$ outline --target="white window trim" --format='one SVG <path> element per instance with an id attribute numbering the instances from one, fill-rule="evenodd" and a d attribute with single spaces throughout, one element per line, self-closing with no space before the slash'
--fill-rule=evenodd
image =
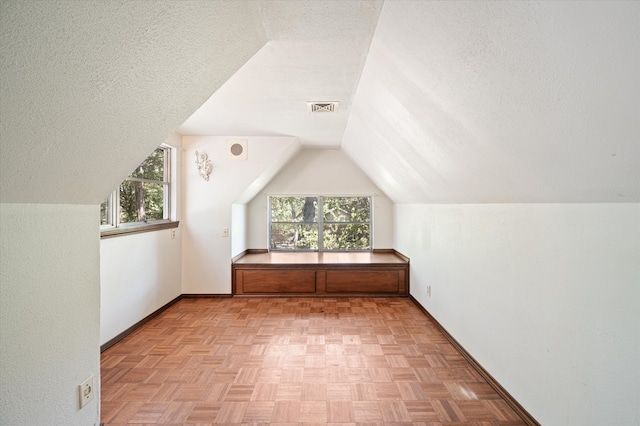
<path id="1" fill-rule="evenodd" d="M 118 187 L 109 195 L 107 205 L 108 213 L 112 223 L 104 225 L 100 225 L 100 235 L 102 239 L 107 238 L 132 234 L 156 231 L 166 229 L 175 228 L 179 226 L 179 221 L 173 219 L 174 212 L 176 211 L 175 202 L 176 179 L 175 166 L 177 159 L 176 153 L 178 148 L 165 144 L 159 146 L 165 150 L 164 184 L 164 194 L 163 219 L 144 222 L 138 222 L 120 223 L 118 214 L 119 200 Z M 147 182 L 158 182 L 144 179 L 134 178 L 128 180 Z"/>

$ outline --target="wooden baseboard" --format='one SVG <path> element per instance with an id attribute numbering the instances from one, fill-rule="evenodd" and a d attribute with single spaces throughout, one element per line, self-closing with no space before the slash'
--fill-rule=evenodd
<path id="1" fill-rule="evenodd" d="M 491 376 L 489 372 L 483 368 L 481 364 L 470 355 L 465 349 L 414 297 L 411 294 L 409 297 L 416 305 L 434 324 L 445 337 L 454 347 L 471 365 L 503 399 L 518 415 L 528 426 L 541 426 L 535 419 L 507 390 L 503 388 L 497 380 Z"/>
<path id="2" fill-rule="evenodd" d="M 194 298 L 230 298 L 234 296 L 231 294 L 182 294 L 182 298 L 189 298 L 193 299 Z"/>
<path id="3" fill-rule="evenodd" d="M 101 353 L 108 349 L 127 336 L 135 331 L 144 324 L 150 320 L 154 318 L 174 304 L 183 298 L 183 294 L 174 299 L 158 309 L 146 317 L 136 323 L 102 345 L 100 347 L 100 351 Z"/>

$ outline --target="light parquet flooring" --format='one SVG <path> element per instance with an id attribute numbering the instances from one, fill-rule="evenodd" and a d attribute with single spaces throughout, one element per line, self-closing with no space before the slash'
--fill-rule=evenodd
<path id="1" fill-rule="evenodd" d="M 105 425 L 139 424 L 208 425 L 216 424 L 239 425 L 277 424 L 286 425 L 395 425 L 524 425 L 516 414 L 454 348 L 409 298 L 184 298 L 103 353 L 101 359 L 101 418 Z"/>

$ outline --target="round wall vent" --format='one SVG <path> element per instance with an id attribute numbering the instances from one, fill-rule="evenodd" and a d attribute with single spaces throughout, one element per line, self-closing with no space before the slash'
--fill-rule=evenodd
<path id="1" fill-rule="evenodd" d="M 247 139 L 229 139 L 227 142 L 228 151 L 227 149 L 227 155 L 229 159 L 243 160 L 247 159 Z"/>
<path id="2" fill-rule="evenodd" d="M 238 143 L 234 143 L 230 148 L 230 151 L 233 156 L 241 156 L 244 151 L 244 149 L 242 145 Z"/>

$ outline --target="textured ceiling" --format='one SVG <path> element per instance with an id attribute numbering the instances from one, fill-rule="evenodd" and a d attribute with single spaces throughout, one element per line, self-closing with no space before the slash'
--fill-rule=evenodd
<path id="1" fill-rule="evenodd" d="M 534 202 L 640 202 L 640 2 L 408 2 L 387 1 L 384 6 L 356 94 L 342 146 L 388 196 L 396 202 L 435 203 Z"/>
<path id="2" fill-rule="evenodd" d="M 97 204 L 151 151 L 177 128 L 184 134 L 297 136 L 303 145 L 342 147 L 394 202 L 457 203 L 496 202 L 640 202 L 640 2 L 520 2 L 338 1 L 177 1 L 134 2 L 126 0 L 60 2 L 0 2 L 0 202 Z M 311 114 L 306 111 L 306 101 L 341 101 L 337 114 Z"/>
<path id="3" fill-rule="evenodd" d="M 270 41 L 231 78 L 180 127 L 179 132 L 186 135 L 292 135 L 298 137 L 302 145 L 337 147 L 341 144 L 350 106 L 365 61 L 383 1 L 285 1 L 264 1 L 260 3 L 261 18 Z M 340 101 L 337 113 L 310 114 L 307 109 L 307 101 Z"/>
<path id="4" fill-rule="evenodd" d="M 135 166 L 160 144 L 267 41 L 257 3 L 248 1 L 191 1 L 187 2 L 111 0 L 107 1 L 26 1 L 0 1 L 0 202 L 76 204 L 99 204 Z"/>

